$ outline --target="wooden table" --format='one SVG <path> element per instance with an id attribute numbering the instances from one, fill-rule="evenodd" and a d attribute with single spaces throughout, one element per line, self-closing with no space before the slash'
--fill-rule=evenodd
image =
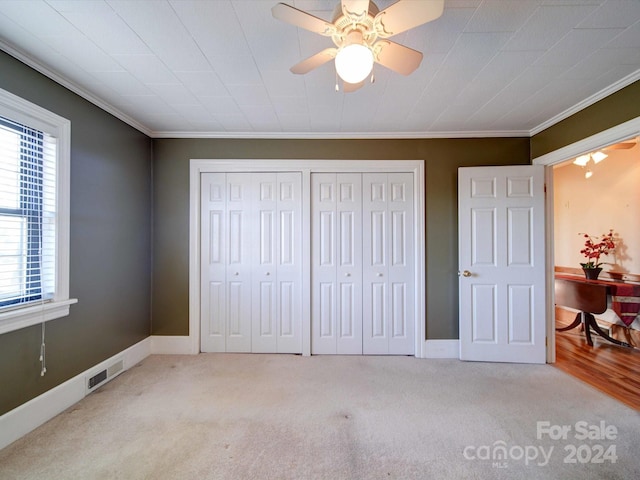
<path id="1" fill-rule="evenodd" d="M 594 346 L 591 335 L 591 328 L 603 338 L 615 344 L 626 347 L 633 347 L 629 344 L 612 338 L 601 329 L 594 318 L 594 314 L 601 314 L 607 310 L 607 297 L 610 293 L 610 287 L 605 281 L 591 281 L 577 277 L 573 278 L 566 276 L 555 276 L 555 297 L 556 305 L 563 306 L 580 310 L 575 319 L 569 326 L 555 329 L 558 331 L 567 331 L 583 324 L 587 342 L 590 346 Z"/>

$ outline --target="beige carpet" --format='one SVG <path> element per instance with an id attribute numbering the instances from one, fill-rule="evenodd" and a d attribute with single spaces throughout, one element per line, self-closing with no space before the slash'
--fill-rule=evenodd
<path id="1" fill-rule="evenodd" d="M 212 354 L 193 356 L 153 356 L 110 382 L 67 411 L 0 452 L 0 479 L 460 479 L 464 478 L 545 479 L 640 479 L 640 414 L 550 366 L 468 363 L 455 360 L 421 360 L 409 357 L 370 357 Z M 546 422 L 553 433 L 566 425 L 571 429 L 565 439 L 538 438 L 537 422 Z M 596 438 L 581 439 L 584 430 Z M 609 436 L 603 439 L 602 425 Z"/>

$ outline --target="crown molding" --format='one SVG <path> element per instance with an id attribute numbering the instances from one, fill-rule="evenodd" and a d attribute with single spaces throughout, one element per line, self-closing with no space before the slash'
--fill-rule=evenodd
<path id="1" fill-rule="evenodd" d="M 453 138 L 481 138 L 504 137 L 529 137 L 529 131 L 523 130 L 519 131 L 457 131 L 435 132 L 279 132 L 275 133 L 269 132 L 206 132 L 156 131 L 150 133 L 152 138 L 183 138 L 187 139 L 198 138 L 239 139 L 363 139 L 422 139 Z"/>
<path id="2" fill-rule="evenodd" d="M 535 127 L 528 132 L 528 136 L 532 137 L 538 133 L 575 114 L 612 94 L 622 89 L 640 79 L 640 69 L 639 69 L 620 80 L 564 111 Z"/>
<path id="3" fill-rule="evenodd" d="M 0 39 L 0 49 L 30 67 L 88 101 L 114 116 L 147 136 L 151 136 L 151 130 L 116 108 L 100 99 L 67 78 L 58 74 L 34 59 L 23 51 L 11 45 Z"/>

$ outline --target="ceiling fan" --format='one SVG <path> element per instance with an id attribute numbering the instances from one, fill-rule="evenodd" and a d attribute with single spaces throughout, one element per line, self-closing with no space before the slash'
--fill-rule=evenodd
<path id="1" fill-rule="evenodd" d="M 445 0 L 400 0 L 381 11 L 372 0 L 342 0 L 335 8 L 332 23 L 286 4 L 279 3 L 272 8 L 272 13 L 275 18 L 324 36 L 331 37 L 336 47 L 327 48 L 293 66 L 290 70 L 295 74 L 304 74 L 334 59 L 337 73 L 343 81 L 344 92 L 353 92 L 364 85 L 364 81 L 372 71 L 373 64 L 377 63 L 395 72 L 405 75 L 412 73 L 420 64 L 423 57 L 421 52 L 388 40 L 388 38 L 438 18 L 442 15 Z"/>
<path id="2" fill-rule="evenodd" d="M 637 144 L 640 139 L 640 137 L 635 137 L 637 138 L 632 138 L 628 140 L 614 144 L 608 146 L 603 148 L 603 150 L 625 150 L 633 148 Z"/>
<path id="3" fill-rule="evenodd" d="M 587 153 L 576 158 L 573 163 L 584 168 L 587 167 L 585 174 L 585 178 L 591 178 L 593 174 L 592 170 L 588 166 L 590 161 L 597 164 L 608 157 L 605 151 L 618 150 L 627 150 L 635 147 L 640 139 L 640 137 L 636 137 L 614 144 L 605 147 L 598 151 Z"/>

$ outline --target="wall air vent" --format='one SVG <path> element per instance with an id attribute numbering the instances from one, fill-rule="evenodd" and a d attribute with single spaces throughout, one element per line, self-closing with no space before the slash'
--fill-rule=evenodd
<path id="1" fill-rule="evenodd" d="M 92 373 L 86 376 L 86 390 L 85 394 L 91 393 L 93 391 L 116 376 L 124 370 L 124 366 L 123 359 L 118 359 L 106 368 L 103 367 L 101 370 L 92 372 Z"/>

